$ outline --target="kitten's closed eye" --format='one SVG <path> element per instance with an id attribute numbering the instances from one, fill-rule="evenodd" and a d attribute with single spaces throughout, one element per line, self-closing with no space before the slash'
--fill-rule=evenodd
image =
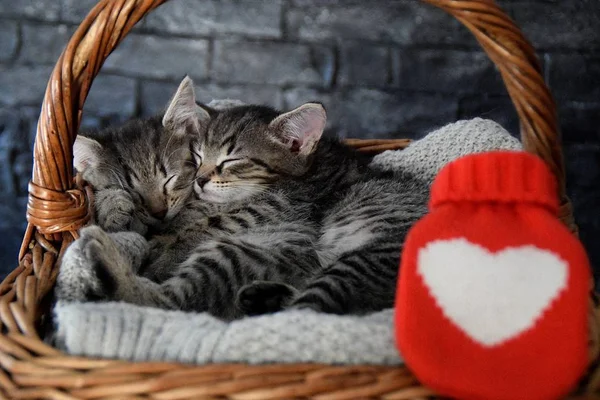
<path id="1" fill-rule="evenodd" d="M 166 195 L 167 188 L 169 183 L 174 182 L 173 179 L 176 178 L 176 175 L 171 175 L 165 182 L 163 185 L 163 191 Z"/>
<path id="2" fill-rule="evenodd" d="M 246 159 L 240 158 L 234 158 L 232 159 L 228 159 L 224 160 L 219 164 L 222 166 L 228 163 L 231 163 L 239 161 L 243 161 Z"/>
<path id="3" fill-rule="evenodd" d="M 192 148 L 190 148 L 190 151 L 192 154 L 197 167 L 199 167 L 201 166 L 203 161 L 203 157 L 196 151 Z"/>
<path id="4" fill-rule="evenodd" d="M 230 169 L 231 167 L 243 165 L 248 163 L 246 159 L 242 158 L 234 158 L 232 159 L 228 159 L 221 161 L 219 165 L 215 168 L 218 172 L 222 171 L 224 169 Z"/>

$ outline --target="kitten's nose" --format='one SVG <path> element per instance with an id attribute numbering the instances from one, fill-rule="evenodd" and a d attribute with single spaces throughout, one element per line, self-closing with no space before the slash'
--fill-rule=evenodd
<path id="1" fill-rule="evenodd" d="M 202 177 L 198 177 L 196 181 L 198 185 L 201 189 L 210 181 L 210 178 Z"/>
<path id="2" fill-rule="evenodd" d="M 165 207 L 164 209 L 160 209 L 156 211 L 153 211 L 151 212 L 152 216 L 160 220 L 163 220 L 165 217 L 167 213 L 167 209 Z"/>

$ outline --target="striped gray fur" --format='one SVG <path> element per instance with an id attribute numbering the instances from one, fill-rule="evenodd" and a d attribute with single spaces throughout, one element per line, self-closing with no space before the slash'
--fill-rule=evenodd
<path id="1" fill-rule="evenodd" d="M 426 213 L 427 185 L 405 173 L 388 174 L 369 167 L 369 159 L 334 139 L 321 137 L 325 123 L 325 111 L 320 104 L 310 103 L 284 114 L 264 106 L 237 106 L 222 110 L 199 106 L 203 111 L 182 110 L 181 115 L 203 115 L 202 123 L 194 125 L 201 132 L 190 148 L 197 167 L 193 195 L 177 215 L 152 228 L 149 240 L 136 233 L 110 234 L 97 227 L 83 229 L 80 240 L 68 250 L 65 259 L 83 254 L 95 278 L 82 293 L 74 293 L 67 272 L 59 275 L 58 296 L 67 300 L 97 299 L 120 300 L 142 305 L 190 311 L 206 311 L 226 320 L 288 308 L 309 308 L 328 313 L 361 314 L 393 306 L 401 247 L 410 226 Z M 144 259 L 140 266 L 130 261 Z M 137 245 L 123 245 L 123 240 Z"/>
<path id="2" fill-rule="evenodd" d="M 165 114 L 144 120 L 138 119 L 132 120 L 120 127 L 96 131 L 84 132 L 78 135 L 74 144 L 74 168 L 94 187 L 95 193 L 96 222 L 108 231 L 134 230 L 144 234 L 149 227 L 157 226 L 174 217 L 183 206 L 191 194 L 196 167 L 189 149 L 192 140 L 197 139 L 199 127 L 183 124 L 175 110 L 181 106 L 172 100 Z M 183 81 L 174 99 L 187 95 L 193 95 L 193 87 L 190 79 Z M 195 118 L 201 120 L 202 113 Z"/>

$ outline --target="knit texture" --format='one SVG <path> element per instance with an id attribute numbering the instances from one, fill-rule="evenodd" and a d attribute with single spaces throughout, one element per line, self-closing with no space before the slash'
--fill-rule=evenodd
<path id="1" fill-rule="evenodd" d="M 430 208 L 435 208 L 450 202 L 474 202 L 519 203 L 536 204 L 547 209 L 554 214 L 558 214 L 559 204 L 557 196 L 557 184 L 553 175 L 549 173 L 548 168 L 541 159 L 522 152 L 509 153 L 501 152 L 491 152 L 484 155 L 469 155 L 447 165 L 437 176 L 431 192 Z"/>
<path id="2" fill-rule="evenodd" d="M 54 311 L 58 347 L 71 354 L 84 356 L 110 358 L 138 361 L 173 361 L 202 364 L 210 362 L 316 362 L 342 364 L 398 364 L 403 361 L 394 347 L 393 310 L 387 310 L 367 316 L 338 316 L 313 313 L 309 311 L 289 311 L 225 323 L 208 315 L 159 310 L 118 303 L 58 303 Z M 384 169 L 406 169 L 429 183 L 445 164 L 464 154 L 499 149 L 519 149 L 521 144 L 495 122 L 476 119 L 471 121 L 461 121 L 440 129 L 413 143 L 404 151 L 388 151 L 375 157 L 372 163 Z"/>
<path id="3" fill-rule="evenodd" d="M 454 398 L 498 400 L 562 398 L 574 387 L 588 364 L 588 294 L 591 271 L 584 248 L 579 241 L 556 217 L 558 205 L 555 179 L 543 161 L 526 152 L 492 152 L 466 156 L 451 163 L 440 172 L 431 189 L 430 212 L 410 230 L 403 249 L 396 305 L 396 328 L 397 342 L 407 363 L 420 380 L 441 394 Z"/>
<path id="4" fill-rule="evenodd" d="M 513 137 L 496 122 L 479 118 L 464 120 L 449 124 L 430 133 L 420 140 L 414 142 L 402 151 L 385 151 L 375 157 L 374 163 L 384 169 L 391 170 L 400 169 L 414 174 L 431 183 L 443 166 L 452 161 L 469 154 L 498 150 L 523 150 L 520 141 Z"/>
<path id="5" fill-rule="evenodd" d="M 295 311 L 244 319 L 226 323 L 206 314 L 194 314 L 141 307 L 123 303 L 64 303 L 56 305 L 55 314 L 59 322 L 57 335 L 60 341 L 60 346 L 72 354 L 139 361 L 158 360 L 200 364 L 234 362 L 262 363 L 275 362 L 310 362 L 344 364 L 377 364 L 390 365 L 401 364 L 402 360 L 395 349 L 392 325 L 393 310 L 387 310 L 364 317 L 331 315 L 327 317 L 309 310 Z"/>

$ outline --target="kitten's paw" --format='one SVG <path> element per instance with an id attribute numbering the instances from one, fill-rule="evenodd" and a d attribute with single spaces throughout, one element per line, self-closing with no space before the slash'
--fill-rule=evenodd
<path id="1" fill-rule="evenodd" d="M 56 285 L 55 292 L 57 300 L 74 301 L 90 301 L 109 300 L 113 299 L 118 285 L 122 284 L 127 278 L 127 274 L 124 270 L 126 263 L 111 237 L 97 225 L 82 229 L 80 238 L 73 243 L 67 250 L 61 263 Z"/>
<path id="2" fill-rule="evenodd" d="M 102 285 L 96 273 L 96 266 L 99 260 L 95 256 L 94 251 L 90 251 L 90 245 L 96 241 L 95 236 L 95 230 L 102 230 L 98 227 L 95 226 L 82 229 L 80 238 L 70 245 L 61 261 L 60 268 L 55 288 L 55 295 L 58 300 L 73 301 L 86 301 L 103 297 Z M 92 248 L 97 247 L 92 244 Z"/>
<path id="3" fill-rule="evenodd" d="M 130 230 L 138 231 L 140 223 L 135 216 L 135 204 L 128 192 L 117 189 L 104 189 L 98 191 L 95 196 L 96 206 L 96 213 L 97 223 L 104 229 L 109 232 L 131 231 Z"/>
<path id="4" fill-rule="evenodd" d="M 242 286 L 237 293 L 236 303 L 238 308 L 246 315 L 258 315 L 276 312 L 284 309 L 295 296 L 298 291 L 293 287 L 284 283 L 267 281 L 254 281 L 252 283 Z"/>

